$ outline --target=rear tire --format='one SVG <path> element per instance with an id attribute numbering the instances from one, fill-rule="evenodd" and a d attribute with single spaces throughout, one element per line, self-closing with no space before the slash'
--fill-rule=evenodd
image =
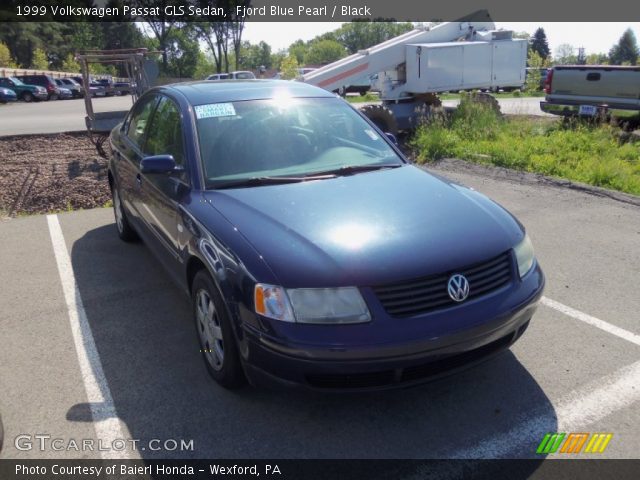
<path id="1" fill-rule="evenodd" d="M 391 110 L 383 105 L 366 105 L 360 111 L 370 120 L 384 133 L 390 133 L 397 137 L 398 131 L 398 127 L 396 119 Z"/>
<path id="2" fill-rule="evenodd" d="M 119 238 L 126 242 L 133 242 L 138 240 L 139 238 L 137 234 L 130 225 L 126 212 L 122 204 L 121 197 L 118 186 L 114 182 L 112 186 L 112 198 L 116 227 Z"/>
<path id="3" fill-rule="evenodd" d="M 193 315 L 201 351 L 207 370 L 213 379 L 223 387 L 231 390 L 239 388 L 245 384 L 246 380 L 239 356 L 237 343 L 232 328 L 231 321 L 227 313 L 224 301 L 208 272 L 202 269 L 195 276 L 191 287 Z"/>

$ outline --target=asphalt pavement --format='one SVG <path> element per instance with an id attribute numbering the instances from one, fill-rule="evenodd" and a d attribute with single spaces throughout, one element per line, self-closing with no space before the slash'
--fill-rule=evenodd
<path id="1" fill-rule="evenodd" d="M 640 432 L 640 301 L 636 284 L 640 274 L 640 205 L 631 197 L 612 198 L 554 184 L 539 177 L 473 166 L 460 162 L 442 162 L 432 170 L 487 194 L 513 212 L 527 228 L 547 277 L 545 297 L 527 332 L 510 350 L 473 369 L 416 388 L 382 393 L 337 396 L 246 388 L 237 392 L 226 391 L 210 379 L 201 360 L 188 303 L 143 244 L 125 244 L 118 240 L 110 208 L 0 221 L 0 305 L 0 407 L 5 430 L 4 458 L 70 458 L 110 456 L 112 452 L 83 451 L 25 448 L 24 437 L 45 433 L 67 445 L 70 439 L 138 438 L 140 450 L 124 452 L 131 458 L 369 458 L 536 457 L 536 448 L 546 432 L 609 432 L 614 434 L 602 458 L 639 458 Z M 151 450 L 152 440 L 186 442 L 187 449 Z"/>
<path id="2" fill-rule="evenodd" d="M 84 101 L 80 99 L 74 99 L 32 103 L 16 102 L 5 105 L 0 105 L 0 136 L 30 134 L 56 133 L 86 130 L 85 119 L 86 114 Z M 499 99 L 502 112 L 506 114 L 514 114 L 544 116 L 548 115 L 541 111 L 539 106 L 540 98 L 524 98 L 503 98 Z M 95 112 L 110 111 L 124 111 L 130 109 L 133 99 L 129 96 L 118 97 L 98 98 L 92 99 Z M 448 100 L 442 103 L 446 106 L 457 106 L 458 100 Z M 364 103 L 358 105 L 363 107 Z"/>

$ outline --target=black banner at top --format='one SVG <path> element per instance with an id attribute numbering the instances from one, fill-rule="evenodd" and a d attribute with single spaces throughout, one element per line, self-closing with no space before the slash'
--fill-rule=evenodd
<path id="1" fill-rule="evenodd" d="M 640 8 L 637 3 L 626 0 L 610 0 L 606 2 L 586 0 L 580 2 L 549 0 L 538 0 L 527 2 L 508 0 L 458 0 L 454 2 L 427 0 L 190 0 L 135 0 L 129 1 L 109 0 L 3 0 L 0 10 L 0 22 L 85 21 L 189 21 L 231 21 L 235 20 L 273 22 L 341 22 L 359 20 L 434 21 L 450 21 L 470 17 L 477 21 L 485 19 L 488 11 L 492 20 L 503 21 L 640 21 Z"/>

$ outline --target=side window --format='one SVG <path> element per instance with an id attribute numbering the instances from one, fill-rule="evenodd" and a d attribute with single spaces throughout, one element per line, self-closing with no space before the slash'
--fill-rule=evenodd
<path id="1" fill-rule="evenodd" d="M 147 100 L 136 106 L 136 108 L 132 113 L 128 121 L 127 130 L 127 135 L 131 141 L 137 145 L 142 150 L 144 142 L 144 136 L 147 124 L 149 120 L 157 99 L 156 97 L 149 97 Z"/>
<path id="2" fill-rule="evenodd" d="M 176 164 L 184 166 L 184 153 L 183 136 L 180 113 L 178 106 L 171 100 L 164 96 L 160 101 L 154 115 L 148 132 L 147 139 L 144 150 L 145 154 L 152 155 L 171 154 L 174 158 Z"/>

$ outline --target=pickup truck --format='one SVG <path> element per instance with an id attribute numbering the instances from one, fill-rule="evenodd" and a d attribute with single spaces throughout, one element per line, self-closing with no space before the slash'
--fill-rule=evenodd
<path id="1" fill-rule="evenodd" d="M 572 65 L 570 66 L 557 66 L 550 69 L 545 80 L 545 101 L 540 102 L 541 110 L 548 113 L 565 116 L 593 116 L 602 115 L 627 116 L 640 113 L 640 66 L 598 66 Z"/>

